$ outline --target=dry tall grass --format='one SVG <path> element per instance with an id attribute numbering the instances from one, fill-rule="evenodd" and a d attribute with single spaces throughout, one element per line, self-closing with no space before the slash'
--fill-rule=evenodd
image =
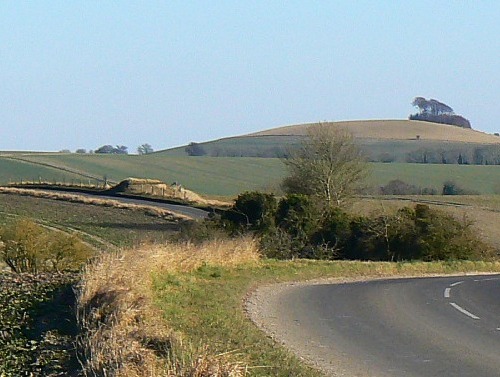
<path id="1" fill-rule="evenodd" d="M 193 271 L 203 265 L 215 265 L 229 267 L 244 264 L 258 263 L 259 257 L 256 243 L 252 240 L 228 240 L 226 241 L 213 241 L 200 246 L 188 244 L 145 245 L 137 249 L 102 255 L 99 259 L 86 267 L 78 293 L 78 313 L 79 321 L 84 330 L 79 342 L 82 353 L 82 365 L 86 376 L 117 376 L 121 377 L 164 376 L 202 377 L 209 376 L 246 376 L 246 367 L 229 355 L 211 355 L 207 348 L 184 344 L 181 335 L 171 331 L 153 301 L 153 277 L 157 274 Z"/>

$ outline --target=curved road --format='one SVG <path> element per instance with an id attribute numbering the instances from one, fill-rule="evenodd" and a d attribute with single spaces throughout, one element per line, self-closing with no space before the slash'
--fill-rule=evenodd
<path id="1" fill-rule="evenodd" d="M 333 376 L 385 376 L 494 377 L 500 377 L 500 275 L 386 280 L 340 284 L 316 285 L 300 285 L 286 288 L 272 298 L 272 311 L 264 321 L 263 327 L 271 330 L 277 338 Z M 273 321 L 281 321 L 279 326 L 269 324 Z"/>

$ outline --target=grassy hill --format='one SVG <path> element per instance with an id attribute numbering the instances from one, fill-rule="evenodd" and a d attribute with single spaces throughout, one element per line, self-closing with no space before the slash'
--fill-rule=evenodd
<path id="1" fill-rule="evenodd" d="M 367 139 L 390 140 L 415 140 L 419 136 L 421 140 L 429 140 L 453 142 L 465 142 L 487 144 L 500 144 L 500 137 L 493 135 L 470 129 L 466 129 L 454 126 L 421 121 L 405 120 L 362 120 L 358 121 L 324 122 L 331 127 L 348 130 L 357 138 Z M 305 135 L 309 126 L 314 125 L 312 123 L 275 128 L 251 134 L 247 136 L 298 136 Z"/>
<path id="2" fill-rule="evenodd" d="M 398 162 L 457 163 L 461 159 L 473 164 L 500 164 L 500 137 L 478 131 L 447 125 L 420 121 L 400 120 L 378 120 L 376 121 L 357 121 L 324 123 L 334 128 L 345 129 L 352 133 L 360 147 L 369 160 L 373 162 Z M 199 144 L 207 156 L 216 157 L 280 157 L 286 155 L 291 147 L 298 144 L 307 132 L 307 128 L 314 124 L 302 124 L 276 128 L 251 134 L 205 142 Z M 186 156 L 185 146 L 157 152 L 157 154 L 172 156 Z"/>

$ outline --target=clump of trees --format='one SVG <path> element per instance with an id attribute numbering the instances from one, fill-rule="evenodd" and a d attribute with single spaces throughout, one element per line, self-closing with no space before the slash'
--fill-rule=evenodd
<path id="1" fill-rule="evenodd" d="M 99 154 L 128 154 L 128 147 L 121 145 L 116 145 L 118 146 L 114 147 L 111 145 L 105 145 L 98 148 L 94 151 L 94 153 Z"/>
<path id="2" fill-rule="evenodd" d="M 203 146 L 195 142 L 190 142 L 189 145 L 185 147 L 185 152 L 190 156 L 203 156 L 207 154 L 207 153 L 203 147 Z"/>
<path id="3" fill-rule="evenodd" d="M 416 97 L 412 102 L 413 106 L 418 108 L 418 113 L 409 115 L 409 120 L 416 120 L 427 121 L 437 123 L 453 125 L 464 128 L 471 128 L 470 121 L 460 115 L 456 115 L 451 107 L 437 100 L 433 99 L 428 100 L 422 97 Z"/>

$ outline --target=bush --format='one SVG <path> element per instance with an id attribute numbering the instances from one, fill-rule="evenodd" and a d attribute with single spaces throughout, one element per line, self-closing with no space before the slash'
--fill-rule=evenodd
<path id="1" fill-rule="evenodd" d="M 381 194 L 384 195 L 433 195 L 437 194 L 436 190 L 432 188 L 426 188 L 428 187 L 423 188 L 415 185 L 411 185 L 401 180 L 395 179 L 397 180 L 392 180 L 385 185 L 380 188 Z"/>
<path id="2" fill-rule="evenodd" d="M 185 147 L 185 152 L 190 156 L 203 156 L 207 154 L 207 153 L 202 145 L 199 144 L 194 142 L 190 142 L 189 145 Z"/>
<path id="3" fill-rule="evenodd" d="M 275 222 L 277 226 L 292 235 L 297 236 L 301 234 L 309 235 L 314 231 L 317 226 L 318 218 L 317 213 L 317 209 L 311 199 L 311 198 L 305 195 L 297 194 L 290 194 L 280 200 L 278 204 L 275 216 Z"/>
<path id="4" fill-rule="evenodd" d="M 232 208 L 224 213 L 221 218 L 224 225 L 235 231 L 251 231 L 264 232 L 269 229 L 274 225 L 274 217 L 276 209 L 276 200 L 274 195 L 255 191 L 253 192 L 246 192 L 238 196 Z"/>
<path id="5" fill-rule="evenodd" d="M 311 240 L 312 244 L 317 248 L 315 249 L 319 254 L 320 259 L 332 259 L 339 256 L 342 251 L 345 250 L 347 242 L 350 237 L 350 216 L 345 212 L 338 208 L 330 210 L 323 215 L 317 231 L 312 235 Z"/>
<path id="6" fill-rule="evenodd" d="M 61 232 L 49 231 L 31 220 L 26 219 L 22 219 L 9 224 L 0 229 L 0 256 L 5 263 L 15 272 L 19 273 L 28 272 L 32 273 L 68 270 L 77 270 L 92 254 L 91 248 L 82 242 L 75 236 L 66 234 Z"/>
<path id="7" fill-rule="evenodd" d="M 222 214 L 220 221 L 206 222 L 198 225 L 198 236 L 213 233 L 218 226 L 232 234 L 249 231 L 260 237 L 260 248 L 263 255 L 270 258 L 283 259 L 305 258 L 312 259 L 351 259 L 381 261 L 421 260 L 478 259 L 488 256 L 488 247 L 479 240 L 473 232 L 470 223 L 465 220 L 461 222 L 442 212 L 432 209 L 428 206 L 419 204 L 412 208 L 406 207 L 391 215 L 384 214 L 372 217 L 353 217 L 338 207 L 326 209 L 317 204 L 309 195 L 289 194 L 277 203 L 273 195 L 257 192 L 246 192 L 238 197 L 230 210 Z"/>
<path id="8" fill-rule="evenodd" d="M 443 185 L 442 194 L 445 195 L 478 195 L 478 192 L 471 190 L 467 190 L 459 186 L 456 182 L 452 181 L 445 181 Z"/>
<path id="9" fill-rule="evenodd" d="M 373 220 L 370 226 L 371 232 L 368 236 L 368 248 L 372 253 L 372 259 L 383 260 L 421 260 L 425 261 L 459 259 L 481 259 L 489 248 L 475 236 L 471 228 L 471 223 L 465 220 L 461 222 L 449 215 L 421 204 L 417 204 L 414 209 L 404 208 L 392 216 L 379 217 Z"/>

